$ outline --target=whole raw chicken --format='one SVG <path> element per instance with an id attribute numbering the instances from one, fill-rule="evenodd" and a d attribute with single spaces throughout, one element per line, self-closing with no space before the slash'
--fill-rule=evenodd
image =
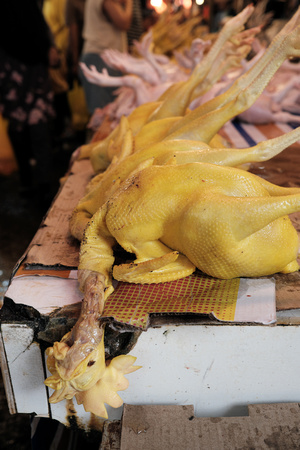
<path id="1" fill-rule="evenodd" d="M 279 187 L 243 170 L 204 163 L 189 163 L 184 165 L 151 166 L 128 178 L 93 217 L 86 230 L 80 253 L 79 277 L 81 288 L 85 293 L 84 307 L 80 318 L 74 329 L 48 350 L 48 367 L 53 375 L 44 382 L 56 391 L 49 400 L 55 402 L 76 396 L 78 403 L 83 403 L 86 410 L 107 418 L 105 403 L 115 407 L 121 405 L 122 401 L 115 391 L 125 389 L 129 385 L 123 375 L 138 369 L 133 356 L 120 356 L 104 365 L 103 324 L 100 328 L 95 317 L 103 311 L 105 300 L 112 291 L 112 272 L 115 279 L 136 283 L 156 283 L 169 281 L 188 276 L 197 268 L 212 276 L 222 278 L 264 276 L 278 272 L 289 273 L 299 269 L 297 259 L 299 243 L 297 233 L 287 215 L 300 210 L 300 188 L 289 188 Z M 126 250 L 136 255 L 136 260 L 131 263 L 114 266 L 113 246 L 116 241 Z"/>
<path id="2" fill-rule="evenodd" d="M 127 389 L 128 383 L 123 375 L 138 369 L 133 356 L 120 356 L 105 364 L 103 342 L 103 325 L 99 328 L 98 317 L 103 311 L 105 299 L 113 291 L 111 274 L 117 279 L 135 283 L 159 283 L 184 277 L 190 274 L 197 268 L 212 276 L 222 278 L 263 276 L 278 272 L 289 273 L 297 270 L 298 236 L 287 215 L 300 210 L 300 188 L 287 188 L 279 187 L 243 170 L 204 163 L 190 163 L 179 165 L 151 166 L 128 178 L 96 213 L 86 229 L 80 253 L 79 277 L 81 288 L 85 293 L 84 305 L 79 320 L 73 329 L 51 348 L 47 350 L 48 358 L 47 363 L 52 375 L 44 382 L 55 391 L 49 401 L 55 402 L 76 396 L 78 403 L 83 403 L 85 409 L 103 417 L 108 417 L 104 403 L 117 407 L 123 403 L 116 390 Z M 127 251 L 137 255 L 134 262 L 113 267 L 114 262 L 113 249 L 115 240 Z"/>
<path id="3" fill-rule="evenodd" d="M 136 255 L 136 260 L 132 263 L 114 266 L 113 275 L 115 279 L 137 283 L 153 283 L 169 281 L 183 277 L 193 272 L 196 267 L 210 276 L 226 279 L 238 277 L 255 277 L 268 275 L 278 272 L 290 272 L 298 270 L 297 256 L 298 250 L 298 236 L 287 215 L 300 210 L 300 188 L 285 188 L 274 185 L 249 172 L 235 168 L 205 163 L 189 163 L 180 165 L 151 166 L 140 171 L 128 178 L 93 217 L 91 225 L 87 228 L 81 249 L 79 270 L 92 270 L 105 275 L 107 281 L 112 271 L 112 238 L 118 242 L 125 250 Z"/>

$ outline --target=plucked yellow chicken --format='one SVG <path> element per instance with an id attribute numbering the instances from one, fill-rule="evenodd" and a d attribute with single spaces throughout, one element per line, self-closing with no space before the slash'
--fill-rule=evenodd
<path id="1" fill-rule="evenodd" d="M 200 24 L 202 19 L 201 16 L 195 16 L 188 19 L 184 18 L 184 10 L 183 10 L 171 14 L 167 12 L 160 17 L 159 22 L 152 27 L 153 35 L 153 44 L 155 53 L 165 54 L 171 52 L 175 49 L 185 44 L 188 40 L 194 27 Z"/>
<path id="2" fill-rule="evenodd" d="M 297 270 L 298 237 L 296 231 L 286 215 L 300 210 L 300 188 L 281 188 L 269 183 L 257 176 L 239 169 L 204 163 L 189 163 L 181 165 L 153 166 L 145 169 L 128 178 L 117 191 L 93 217 L 97 232 L 96 236 L 101 240 L 113 237 L 125 250 L 136 255 L 136 260 L 132 263 L 113 267 L 113 277 L 119 280 L 138 283 L 153 283 L 173 280 L 192 272 L 196 268 L 213 277 L 226 279 L 238 277 L 256 277 L 268 275 L 278 272 L 291 272 Z M 86 240 L 82 246 L 80 268 L 84 268 L 87 263 L 84 258 L 91 256 L 87 231 Z M 94 268 L 107 276 L 111 273 L 111 267 L 101 266 L 104 253 Z M 93 247 L 97 238 L 93 235 Z"/>
<path id="3" fill-rule="evenodd" d="M 271 184 L 257 176 L 234 167 L 226 167 L 221 164 L 234 166 L 246 161 L 268 158 L 299 138 L 300 128 L 276 139 L 245 150 L 230 149 L 214 150 L 207 144 L 218 129 L 238 111 L 249 106 L 262 90 L 268 80 L 287 56 L 299 56 L 300 47 L 298 19 L 299 11 L 276 38 L 261 60 L 225 94 L 203 106 L 201 114 L 192 112 L 193 126 L 185 117 L 179 129 L 175 124 L 171 139 L 161 145 L 168 150 L 147 155 L 130 166 L 131 131 L 127 130 L 122 156 L 105 171 L 99 185 L 104 184 L 105 190 L 93 189 L 81 212 L 90 214 L 80 248 L 79 280 L 84 299 L 81 315 L 74 328 L 48 350 L 48 367 L 52 374 L 44 383 L 55 390 L 49 401 L 54 402 L 75 396 L 85 409 L 103 417 L 107 416 L 105 405 L 120 406 L 123 402 L 116 392 L 127 387 L 128 383 L 124 375 L 137 369 L 134 356 L 122 355 L 104 363 L 103 324 L 99 324 L 105 301 L 112 291 L 112 275 L 117 279 L 137 283 L 157 283 L 187 276 L 197 268 L 211 276 L 223 278 L 264 276 L 278 272 L 289 273 L 297 270 L 298 236 L 287 215 L 300 210 L 300 188 L 284 188 Z M 113 246 L 117 241 L 127 251 L 136 254 L 136 261 L 114 266 Z M 197 151 L 182 152 L 180 146 L 190 145 L 199 138 Z M 199 163 L 200 152 L 208 157 Z M 94 195 L 96 191 L 102 196 L 99 202 Z"/>
<path id="4" fill-rule="evenodd" d="M 78 204 L 73 213 L 70 222 L 71 234 L 81 241 L 86 225 L 92 216 L 126 178 L 135 170 L 139 169 L 145 164 L 165 164 L 171 158 L 172 154 L 176 155 L 177 163 L 192 161 L 205 161 L 219 164 L 235 166 L 245 163 L 266 160 L 278 153 L 278 147 L 271 141 L 259 144 L 258 147 L 248 149 L 247 160 L 245 150 L 222 148 L 217 149 L 209 145 L 216 134 L 225 123 L 252 105 L 268 83 L 276 71 L 287 57 L 300 55 L 300 46 L 299 42 L 300 26 L 296 26 L 300 13 L 300 9 L 291 20 L 277 36 L 259 61 L 246 73 L 241 77 L 223 94 L 202 105 L 175 123 L 169 130 L 169 135 L 156 144 L 148 146 L 140 141 L 138 136 L 134 140 L 129 126 L 127 126 L 121 154 L 113 160 L 105 172 L 98 175 L 92 182 L 92 186 Z M 292 142 L 285 144 L 284 138 L 280 142 L 279 152 Z M 259 148 L 264 149 L 269 146 L 269 152 L 263 151 L 260 155 Z M 141 147 L 136 149 L 136 143 L 140 143 Z M 228 162 L 232 153 L 232 163 Z M 212 158 L 208 160 L 210 151 Z M 240 151 L 241 159 L 237 157 Z"/>

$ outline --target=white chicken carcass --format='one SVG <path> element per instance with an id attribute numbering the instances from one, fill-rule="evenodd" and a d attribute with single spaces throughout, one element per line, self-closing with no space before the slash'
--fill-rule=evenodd
<path id="1" fill-rule="evenodd" d="M 142 80 L 140 77 L 134 75 L 114 76 L 109 75 L 106 69 L 103 69 L 102 72 L 98 72 L 95 66 L 91 66 L 88 68 L 85 63 L 80 63 L 81 68 L 85 76 L 89 82 L 97 84 L 101 86 L 112 87 L 116 87 L 125 86 L 131 88 L 134 92 L 136 100 L 135 107 L 148 102 L 157 100 L 162 94 L 172 83 L 170 82 L 163 85 L 151 85 Z"/>
<path id="2" fill-rule="evenodd" d="M 102 59 L 111 67 L 124 73 L 124 77 L 110 77 L 105 69 L 97 77 L 94 69 L 92 67 L 93 75 L 85 65 L 81 66 L 88 80 L 102 86 L 113 86 L 120 87 L 115 91 L 116 99 L 101 110 L 97 109 L 91 119 L 90 126 L 100 126 L 106 115 L 109 115 L 113 126 L 119 121 L 122 115 L 128 116 L 137 106 L 144 103 L 157 100 L 161 95 L 172 83 L 187 79 L 188 74 L 175 64 L 170 61 L 169 58 L 163 55 L 156 55 L 151 52 L 152 35 L 151 30 L 143 37 L 141 42 L 135 42 L 135 47 L 142 57 L 134 57 L 128 53 L 124 53 L 113 49 L 106 49 L 101 54 Z"/>
<path id="3" fill-rule="evenodd" d="M 267 88 L 262 94 L 256 102 L 246 111 L 238 115 L 239 119 L 242 121 L 253 124 L 266 124 L 275 122 L 300 124 L 300 112 L 300 104 L 296 103 L 300 95 L 300 79 L 298 75 L 291 78 L 288 83 L 287 83 L 275 92 L 270 92 Z"/>

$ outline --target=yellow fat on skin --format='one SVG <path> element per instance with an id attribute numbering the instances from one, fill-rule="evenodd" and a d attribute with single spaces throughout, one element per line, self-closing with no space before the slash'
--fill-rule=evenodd
<path id="1" fill-rule="evenodd" d="M 121 280 L 139 283 L 159 282 L 168 280 L 182 277 L 185 269 L 192 271 L 194 265 L 208 275 L 219 278 L 256 277 L 297 270 L 298 236 L 287 215 L 300 210 L 300 188 L 282 188 L 273 185 L 243 170 L 203 163 L 192 163 L 178 166 L 153 166 L 145 169 L 130 177 L 99 211 L 93 218 L 94 224 L 99 219 L 98 230 L 105 229 L 105 236 L 98 235 L 99 242 L 103 239 L 107 240 L 108 233 L 127 251 L 137 255 L 134 263 L 121 265 L 113 270 L 114 277 Z M 174 251 L 180 252 L 182 259 L 176 257 Z M 191 263 L 188 267 L 186 259 Z"/>

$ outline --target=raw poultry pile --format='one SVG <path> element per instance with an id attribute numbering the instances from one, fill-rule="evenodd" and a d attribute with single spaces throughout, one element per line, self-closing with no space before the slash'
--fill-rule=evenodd
<path id="1" fill-rule="evenodd" d="M 94 66 L 88 67 L 84 64 L 81 65 L 83 72 L 89 81 L 102 86 L 109 86 L 119 88 L 114 92 L 118 95 L 115 100 L 102 109 L 97 108 L 88 125 L 92 128 L 97 128 L 105 118 L 109 117 L 113 128 L 123 115 L 127 116 L 137 107 L 144 103 L 157 100 L 174 82 L 187 80 L 195 66 L 202 61 L 204 54 L 212 46 L 212 41 L 208 39 L 208 34 L 199 35 L 191 41 L 191 33 L 188 40 L 184 33 L 179 34 L 181 27 L 195 27 L 195 19 L 199 22 L 199 16 L 188 20 L 181 25 L 178 33 L 184 40 L 185 46 L 174 51 L 172 57 L 157 52 L 157 28 L 158 24 L 145 34 L 140 42 L 135 42 L 135 48 L 137 56 L 122 53 L 114 50 L 108 49 L 102 52 L 101 56 L 109 66 L 123 73 L 123 76 L 113 77 L 109 76 L 106 70 L 98 72 Z M 260 31 L 260 27 L 255 27 L 240 35 L 235 35 L 232 41 L 227 37 L 226 45 L 218 43 L 219 53 L 215 53 L 215 60 L 210 61 L 209 71 L 202 82 L 202 86 L 200 91 L 195 90 L 194 96 L 200 95 L 212 86 L 226 71 L 241 64 L 241 61 L 251 49 L 250 45 L 254 35 Z M 164 33 L 167 33 L 168 27 L 164 26 Z"/>
<path id="2" fill-rule="evenodd" d="M 159 20 L 157 24 L 146 33 L 140 42 L 135 42 L 135 56 L 108 49 L 104 51 L 101 55 L 109 66 L 122 72 L 124 76 L 110 77 L 105 69 L 101 74 L 92 66 L 82 65 L 83 72 L 90 81 L 101 86 L 116 86 L 116 99 L 104 108 L 97 108 L 89 123 L 90 128 L 97 129 L 103 121 L 110 122 L 111 130 L 118 124 L 122 116 L 128 116 L 136 107 L 148 102 L 158 100 L 165 91 L 173 84 L 178 81 L 183 81 L 190 77 L 190 73 L 203 58 L 205 54 L 218 37 L 217 33 L 209 34 L 205 28 L 196 25 L 201 20 L 200 16 L 192 17 L 180 23 L 180 13 L 169 15 L 165 12 L 164 21 L 169 20 L 169 26 L 162 27 L 163 19 Z M 254 25 L 243 34 L 243 38 L 235 36 L 224 45 L 201 84 L 201 89 L 195 89 L 189 107 L 192 109 L 227 90 L 234 81 L 244 73 L 260 58 L 266 47 L 261 41 L 253 36 L 258 35 L 262 40 L 262 25 L 255 25 L 262 22 L 256 17 L 264 17 L 262 6 L 260 2 L 247 22 Z M 274 75 L 273 79 L 262 94 L 250 108 L 239 116 L 241 120 L 252 123 L 288 122 L 299 123 L 299 118 L 295 114 L 299 114 L 300 107 L 299 76 L 300 64 L 293 63 L 286 61 Z M 174 45 L 167 55 L 158 50 L 158 46 L 163 42 L 162 36 L 171 36 L 174 24 L 178 27 L 178 34 L 181 38 L 181 46 L 177 45 L 176 38 L 172 41 Z M 191 29 L 187 37 L 181 29 Z M 250 49 L 253 56 L 250 60 L 249 55 Z"/>
<path id="3" fill-rule="evenodd" d="M 138 57 L 110 49 L 103 51 L 101 55 L 105 62 L 111 67 L 123 73 L 123 76 L 109 76 L 106 70 L 99 72 L 92 66 L 89 69 L 85 64 L 81 64 L 83 72 L 89 81 L 102 86 L 110 86 L 118 88 L 115 92 L 117 96 L 115 100 L 103 108 L 97 108 L 90 121 L 89 128 L 97 128 L 102 122 L 105 117 L 109 117 L 113 128 L 123 115 L 127 116 L 137 107 L 145 103 L 159 99 L 164 92 L 175 82 L 180 81 L 185 81 L 189 76 L 189 71 L 183 69 L 172 61 L 165 55 L 156 55 L 153 51 L 153 35 L 151 29 L 144 37 L 141 42 L 136 42 L 135 46 L 139 55 Z M 204 49 L 210 44 L 199 39 L 194 42 L 190 51 L 193 54 L 191 58 L 186 57 L 185 65 L 190 62 L 190 69 L 194 67 L 194 62 L 202 58 Z"/>
<path id="4" fill-rule="evenodd" d="M 269 140 L 247 149 L 223 147 L 217 133 L 226 122 L 249 108 L 261 94 L 275 73 L 288 57 L 300 57 L 300 9 L 273 41 L 257 62 L 222 94 L 215 97 L 191 111 L 187 109 L 195 90 L 200 88 L 218 54 L 229 39 L 240 34 L 244 25 L 254 8 L 249 6 L 225 25 L 201 65 L 197 65 L 188 80 L 173 84 L 157 102 L 144 104 L 127 117 L 123 117 L 120 123 L 107 139 L 95 144 L 96 153 L 91 155 L 95 170 L 102 171 L 92 179 L 85 196 L 76 207 L 70 224 L 72 234 L 81 240 L 79 280 L 84 296 L 81 314 L 74 328 L 48 350 L 48 367 L 52 374 L 44 383 L 55 390 L 49 401 L 54 402 L 75 397 L 84 408 L 102 417 L 107 417 L 105 403 L 114 407 L 121 406 L 122 400 L 116 392 L 127 388 L 128 382 L 124 375 L 138 369 L 134 364 L 135 358 L 129 355 L 121 355 L 105 363 L 103 343 L 104 327 L 100 320 L 106 298 L 113 292 L 112 278 L 137 283 L 157 283 L 185 277 L 198 269 L 211 276 L 227 279 L 237 277 L 257 277 L 280 272 L 286 273 L 297 271 L 298 237 L 287 215 L 300 210 L 300 188 L 285 188 L 274 185 L 242 169 L 244 163 L 268 160 L 300 138 L 300 127 L 276 139 Z M 137 257 L 133 262 L 114 265 L 114 247 L 116 243 Z"/>

